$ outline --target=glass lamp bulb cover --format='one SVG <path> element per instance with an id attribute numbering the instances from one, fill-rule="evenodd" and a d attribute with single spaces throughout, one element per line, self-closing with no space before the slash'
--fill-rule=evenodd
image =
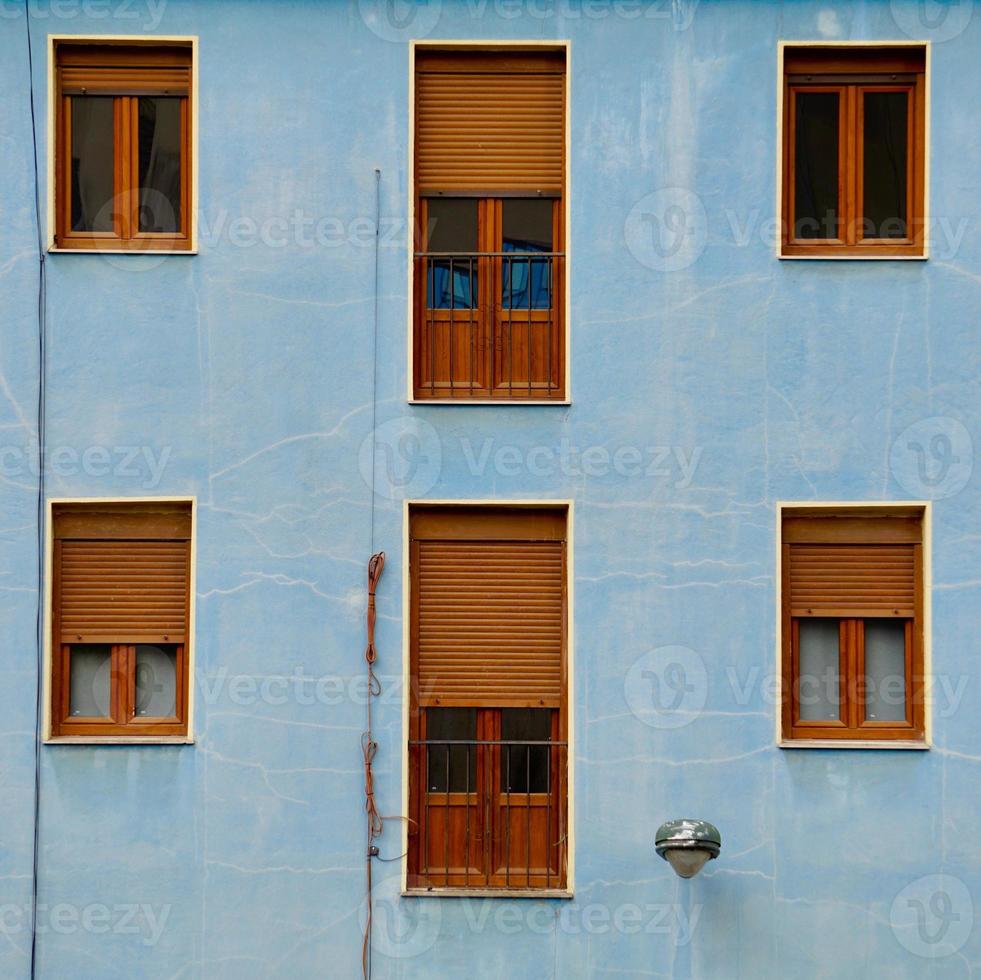
<path id="1" fill-rule="evenodd" d="M 664 856 L 676 873 L 681 877 L 687 879 L 694 877 L 713 855 L 707 850 L 700 848 L 683 848 L 681 849 L 670 849 L 666 851 Z"/>

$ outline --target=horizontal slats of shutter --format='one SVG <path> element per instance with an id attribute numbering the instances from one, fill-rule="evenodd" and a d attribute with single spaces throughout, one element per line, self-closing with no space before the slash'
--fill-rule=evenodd
<path id="1" fill-rule="evenodd" d="M 62 95 L 141 95 L 166 94 L 185 97 L 190 92 L 190 69 L 181 67 L 158 67 L 132 68 L 89 66 L 60 68 L 60 84 Z"/>
<path id="2" fill-rule="evenodd" d="M 191 504 L 178 502 L 88 503 L 56 504 L 52 512 L 55 547 L 53 628 L 55 637 L 62 643 L 184 643 L 188 637 L 191 520 Z"/>
<path id="3" fill-rule="evenodd" d="M 484 56 L 467 71 L 467 54 L 442 59 L 431 67 L 421 60 L 416 73 L 416 185 L 420 194 L 473 192 L 485 195 L 513 192 L 562 194 L 565 162 L 565 68 L 552 53 L 542 56 L 539 70 L 527 59 L 517 69 L 504 59 L 496 71 L 492 59 Z"/>
<path id="4" fill-rule="evenodd" d="M 790 597 L 791 615 L 796 617 L 817 616 L 852 617 L 894 616 L 914 617 L 916 608 L 916 546 L 911 544 L 790 544 Z"/>
<path id="5" fill-rule="evenodd" d="M 413 571 L 417 610 L 414 645 L 417 690 L 420 705 L 521 707 L 528 706 L 560 707 L 563 690 L 564 612 L 564 543 L 560 541 L 464 541 L 424 540 L 417 542 L 417 566 Z"/>
<path id="6" fill-rule="evenodd" d="M 187 629 L 188 575 L 188 541 L 83 540 L 60 541 L 60 595 L 59 626 L 62 642 L 185 642 Z"/>

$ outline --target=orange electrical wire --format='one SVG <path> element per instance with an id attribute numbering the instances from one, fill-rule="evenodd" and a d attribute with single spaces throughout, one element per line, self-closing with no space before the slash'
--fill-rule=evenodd
<path id="1" fill-rule="evenodd" d="M 374 841 L 382 833 L 384 821 L 375 803 L 372 765 L 379 744 L 373 739 L 371 713 L 372 699 L 380 694 L 380 684 L 374 672 L 374 666 L 377 656 L 374 637 L 376 620 L 375 594 L 385 563 L 384 551 L 371 556 L 368 565 L 368 600 L 366 621 L 367 629 L 367 645 L 365 651 L 368 681 L 367 704 L 367 725 L 361 740 L 364 765 L 367 824 L 366 875 L 367 894 L 366 901 L 366 919 L 363 939 L 362 962 L 364 980 L 368 980 L 371 971 L 370 952 L 372 921 L 372 858 L 378 853 Z"/>

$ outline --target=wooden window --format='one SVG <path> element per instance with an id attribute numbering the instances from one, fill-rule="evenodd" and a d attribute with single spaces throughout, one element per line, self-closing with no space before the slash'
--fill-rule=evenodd
<path id="1" fill-rule="evenodd" d="M 865 47 L 787 46 L 784 57 L 782 220 L 782 252 L 783 256 L 919 257 L 925 255 L 925 50 L 923 46 Z"/>
<path id="2" fill-rule="evenodd" d="M 565 59 L 563 51 L 421 51 L 416 56 L 415 150 L 416 224 L 414 343 L 414 397 L 421 399 L 559 399 L 565 398 L 565 343 L 564 312 Z"/>
<path id="3" fill-rule="evenodd" d="M 53 534 L 51 736 L 182 736 L 187 735 L 191 517 L 190 503 L 131 503 L 117 504 L 56 504 L 53 508 Z"/>
<path id="4" fill-rule="evenodd" d="M 184 250 L 191 249 L 191 106 L 192 50 L 190 44 L 159 43 L 119 44 L 56 41 L 55 50 L 56 87 L 55 184 L 55 244 L 59 249 Z"/>
<path id="5" fill-rule="evenodd" d="M 410 807 L 409 886 L 416 889 L 565 889 L 567 844 L 566 509 L 555 508 L 455 507 L 413 507 L 410 520 L 411 636 L 410 657 Z"/>
<path id="6" fill-rule="evenodd" d="M 788 508 L 782 514 L 782 649 L 784 688 L 782 723 L 784 739 L 921 741 L 924 737 L 923 596 L 923 511 L 910 508 L 862 508 L 832 509 Z"/>

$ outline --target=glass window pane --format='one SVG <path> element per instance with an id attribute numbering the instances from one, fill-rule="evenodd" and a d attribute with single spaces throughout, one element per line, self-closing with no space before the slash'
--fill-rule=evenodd
<path id="1" fill-rule="evenodd" d="M 114 160 L 114 101 L 112 97 L 73 96 L 71 102 L 71 229 L 80 232 L 113 232 Z"/>
<path id="2" fill-rule="evenodd" d="M 501 762 L 501 784 L 503 792 L 540 793 L 548 792 L 549 767 L 549 750 L 546 746 L 520 745 L 503 746 Z M 552 709 L 502 709 L 501 732 L 502 741 L 549 741 L 551 737 Z"/>
<path id="3" fill-rule="evenodd" d="M 799 686 L 798 690 L 800 721 L 839 720 L 840 679 L 839 674 L 839 621 L 835 619 L 799 619 Z"/>
<path id="4" fill-rule="evenodd" d="M 136 674 L 135 711 L 137 716 L 155 717 L 176 717 L 176 676 L 177 654 L 176 646 L 165 647 L 149 645 L 137 645 L 135 670 Z"/>
<path id="5" fill-rule="evenodd" d="M 866 701 L 865 718 L 870 721 L 906 721 L 906 629 L 905 620 L 869 619 L 864 622 L 864 639 L 866 686 Z"/>
<path id="6" fill-rule="evenodd" d="M 428 270 L 428 306 L 432 309 L 470 309 L 477 305 L 477 260 L 473 253 L 478 252 L 478 201 L 474 199 L 435 198 L 428 201 L 427 252 L 457 253 L 453 256 L 430 260 Z"/>
<path id="7" fill-rule="evenodd" d="M 476 791 L 476 767 L 477 745 L 428 745 L 427 784 L 428 792 L 446 792 L 448 785 L 451 792 Z M 477 712 L 475 708 L 427 708 L 426 713 L 426 740 L 474 741 L 477 736 Z"/>
<path id="8" fill-rule="evenodd" d="M 865 92 L 864 97 L 864 128 L 863 175 L 864 223 L 863 238 L 907 238 L 907 122 L 908 94 L 904 92 Z"/>
<path id="9" fill-rule="evenodd" d="M 69 712 L 72 717 L 87 718 L 105 718 L 110 716 L 111 647 L 107 645 L 72 645 L 70 651 Z"/>
<path id="10" fill-rule="evenodd" d="M 180 231 L 181 187 L 181 99 L 176 97 L 141 97 L 139 101 L 138 119 L 139 183 L 140 190 L 139 231 L 144 232 L 176 233 Z"/>
<path id="11" fill-rule="evenodd" d="M 553 203 L 547 199 L 505 199 L 502 205 L 502 252 L 548 253 L 553 251 L 552 218 Z M 502 258 L 503 291 L 502 304 L 509 309 L 548 309 L 551 305 L 552 285 L 550 260 L 526 257 Z"/>
<path id="12" fill-rule="evenodd" d="M 839 135 L 839 95 L 834 92 L 800 92 L 796 92 L 795 194 L 794 237 L 798 239 L 838 238 L 837 219 L 839 175 L 838 171 Z"/>

